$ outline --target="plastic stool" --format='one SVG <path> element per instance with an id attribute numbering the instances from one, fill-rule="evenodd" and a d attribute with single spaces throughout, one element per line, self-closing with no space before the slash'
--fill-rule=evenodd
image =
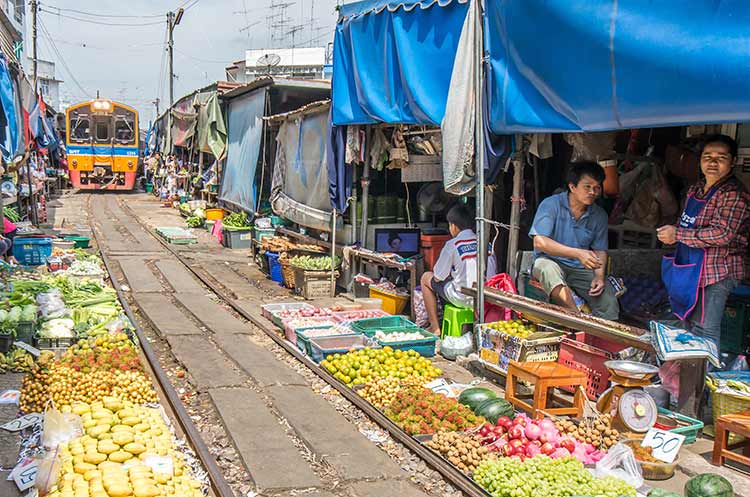
<path id="1" fill-rule="evenodd" d="M 444 307 L 444 314 L 442 323 L 441 338 L 448 336 L 455 336 L 457 337 L 462 335 L 462 328 L 464 324 L 473 324 L 474 320 L 474 313 L 473 309 L 457 307 L 447 303 Z"/>

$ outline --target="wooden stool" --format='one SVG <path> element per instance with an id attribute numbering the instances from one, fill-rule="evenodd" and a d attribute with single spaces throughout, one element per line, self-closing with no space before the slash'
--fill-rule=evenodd
<path id="1" fill-rule="evenodd" d="M 584 390 L 578 386 L 585 388 L 587 380 L 587 374 L 554 362 L 522 362 L 510 361 L 507 372 L 505 399 L 516 407 L 530 413 L 532 417 L 543 417 L 542 409 L 549 414 L 582 416 L 584 404 Z M 548 397 L 554 397 L 554 393 L 548 390 L 562 386 L 570 386 L 574 387 L 573 407 L 553 408 L 547 408 Z M 533 406 L 521 399 L 517 395 L 517 380 L 526 380 L 534 385 Z"/>
<path id="2" fill-rule="evenodd" d="M 718 418 L 715 422 L 715 434 L 712 458 L 712 465 L 720 466 L 724 464 L 724 459 L 727 458 L 741 463 L 750 466 L 750 410 L 746 410 L 738 413 L 723 415 Z M 728 441 L 731 433 L 743 436 L 746 440 L 730 445 Z M 743 446 L 743 455 L 735 454 L 732 450 Z"/>

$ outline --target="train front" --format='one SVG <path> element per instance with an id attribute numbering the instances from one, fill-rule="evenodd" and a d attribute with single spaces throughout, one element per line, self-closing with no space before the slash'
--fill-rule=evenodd
<path id="1" fill-rule="evenodd" d="M 135 184 L 138 166 L 139 143 L 138 130 L 138 114 L 136 110 L 128 106 L 108 100 L 97 99 L 77 104 L 67 110 L 67 149 L 70 180 L 74 187 L 79 189 L 132 190 Z"/>

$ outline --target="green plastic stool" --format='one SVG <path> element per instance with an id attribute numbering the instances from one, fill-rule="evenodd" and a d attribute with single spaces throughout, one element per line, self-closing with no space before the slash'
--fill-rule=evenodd
<path id="1" fill-rule="evenodd" d="M 453 336 L 458 337 L 462 335 L 462 329 L 464 324 L 473 324 L 474 320 L 474 313 L 473 309 L 457 307 L 447 303 L 444 307 L 444 313 L 441 332 L 441 339 L 447 336 Z"/>

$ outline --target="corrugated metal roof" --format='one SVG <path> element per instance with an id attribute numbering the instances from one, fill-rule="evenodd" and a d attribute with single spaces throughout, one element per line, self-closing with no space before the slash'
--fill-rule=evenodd
<path id="1" fill-rule="evenodd" d="M 287 112 L 265 117 L 262 119 L 269 121 L 281 121 L 315 113 L 323 111 L 326 111 L 330 108 L 331 100 L 329 99 L 312 102 L 292 111 Z"/>
<path id="2" fill-rule="evenodd" d="M 221 97 L 226 100 L 238 97 L 257 89 L 269 86 L 278 86 L 296 88 L 321 89 L 321 90 L 330 89 L 330 81 L 289 78 L 281 78 L 268 76 L 264 76 L 244 85 L 224 93 Z"/>

